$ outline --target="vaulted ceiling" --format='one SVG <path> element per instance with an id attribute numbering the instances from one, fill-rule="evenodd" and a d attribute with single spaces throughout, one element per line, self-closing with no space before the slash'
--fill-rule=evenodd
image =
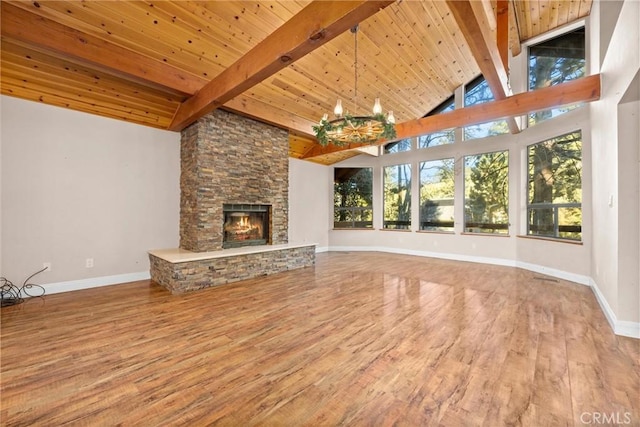
<path id="1" fill-rule="evenodd" d="M 515 55 L 524 41 L 589 15 L 592 0 L 571 1 L 563 0 L 336 1 L 44 1 L 1 1 L 2 90 L 4 94 L 163 129 L 179 130 L 212 108 L 225 108 L 290 130 L 290 155 L 330 164 L 360 153 L 356 151 L 318 152 L 311 128 L 325 112 L 332 111 L 336 98 L 342 98 L 346 108 L 356 112 L 369 112 L 375 98 L 380 96 L 384 110 L 393 110 L 397 123 L 419 119 L 453 93 L 454 89 L 483 73 L 489 82 L 495 71 L 494 94 L 507 69 L 496 66 L 494 55 L 500 42 Z M 348 29 L 359 23 L 357 105 L 354 105 L 354 36 Z M 315 149 L 319 155 L 308 157 Z"/>

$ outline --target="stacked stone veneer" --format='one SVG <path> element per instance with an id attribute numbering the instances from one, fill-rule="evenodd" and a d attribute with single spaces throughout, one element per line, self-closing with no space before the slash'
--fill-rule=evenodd
<path id="1" fill-rule="evenodd" d="M 300 247 L 226 257 L 176 263 L 170 262 L 150 254 L 152 280 L 162 285 L 172 293 L 177 294 L 209 287 L 281 272 L 288 270 L 315 265 L 315 245 Z"/>
<path id="2" fill-rule="evenodd" d="M 287 247 L 288 237 L 288 132 L 278 128 L 221 110 L 216 110 L 182 131 L 181 141 L 181 177 L 180 248 L 197 253 L 223 251 L 223 204 L 254 204 L 271 206 L 268 245 L 284 245 L 280 248 L 265 246 L 265 251 L 255 251 L 255 246 L 249 253 L 219 256 L 203 257 L 196 261 L 174 262 L 150 253 L 151 279 L 175 293 L 179 293 L 313 265 L 315 264 L 315 245 Z"/>
<path id="3" fill-rule="evenodd" d="M 222 250 L 223 236 L 223 203 L 271 205 L 270 244 L 282 244 L 288 242 L 288 131 L 231 113 L 220 110 L 215 110 L 184 130 L 181 139 L 181 179 L 180 247 L 195 252 Z"/>

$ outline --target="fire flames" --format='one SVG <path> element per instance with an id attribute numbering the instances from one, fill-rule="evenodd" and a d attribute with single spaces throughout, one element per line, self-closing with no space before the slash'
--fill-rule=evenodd
<path id="1" fill-rule="evenodd" d="M 223 227 L 228 241 L 249 240 L 258 239 L 262 238 L 262 225 L 260 220 L 252 221 L 252 216 L 244 213 L 235 213 L 230 215 L 228 220 Z"/>

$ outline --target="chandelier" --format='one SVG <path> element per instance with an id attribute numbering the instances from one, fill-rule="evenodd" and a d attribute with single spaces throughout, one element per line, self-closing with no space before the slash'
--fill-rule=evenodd
<path id="1" fill-rule="evenodd" d="M 360 143 L 371 144 L 381 139 L 392 139 L 396 137 L 396 132 L 394 127 L 395 121 L 392 110 L 385 116 L 382 112 L 380 99 L 376 98 L 371 115 L 364 116 L 360 115 L 352 115 L 348 111 L 343 115 L 342 99 L 338 99 L 334 110 L 335 119 L 328 121 L 328 114 L 324 114 L 318 125 L 313 127 L 316 137 L 321 145 L 325 146 L 329 144 L 343 146 L 353 143 Z M 354 48 L 355 52 L 354 67 L 354 109 L 357 108 L 358 61 L 358 47 L 357 40 L 358 24 L 350 29 L 354 36 Z"/>

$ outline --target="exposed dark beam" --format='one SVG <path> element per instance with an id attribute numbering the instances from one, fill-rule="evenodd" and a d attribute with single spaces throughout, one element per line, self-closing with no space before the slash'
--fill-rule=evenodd
<path id="1" fill-rule="evenodd" d="M 170 65 L 150 58 L 104 40 L 58 23 L 3 1 L 1 5 L 1 33 L 3 37 L 35 45 L 41 50 L 65 55 L 120 77 L 151 86 L 187 95 L 195 94 L 207 81 L 197 76 L 192 75 Z"/>
<path id="2" fill-rule="evenodd" d="M 209 112 L 219 107 L 317 48 L 394 2 L 389 0 L 383 1 L 363 0 L 359 1 L 314 1 L 293 17 L 202 88 L 198 93 L 181 104 L 176 113 L 169 129 L 173 130 L 181 130 Z"/>
<path id="3" fill-rule="evenodd" d="M 413 137 L 448 129 L 483 123 L 517 115 L 522 115 L 538 111 L 570 105 L 583 102 L 591 102 L 600 99 L 601 87 L 599 74 L 544 88 L 511 96 L 505 99 L 472 106 L 436 115 L 396 124 L 397 139 L 401 139 Z M 302 158 L 309 158 L 339 151 L 354 149 L 366 144 L 355 144 L 345 147 L 339 147 L 332 145 L 325 147 L 318 144 L 306 153 Z M 380 145 L 386 142 L 381 140 Z"/>
<path id="4" fill-rule="evenodd" d="M 447 0 L 447 4 L 467 43 L 476 61 L 496 100 L 503 100 L 512 93 L 508 85 L 508 72 L 501 58 L 497 43 L 493 37 L 486 13 L 481 3 L 470 0 Z M 510 133 L 519 133 L 519 128 L 514 117 L 506 118 Z"/>

